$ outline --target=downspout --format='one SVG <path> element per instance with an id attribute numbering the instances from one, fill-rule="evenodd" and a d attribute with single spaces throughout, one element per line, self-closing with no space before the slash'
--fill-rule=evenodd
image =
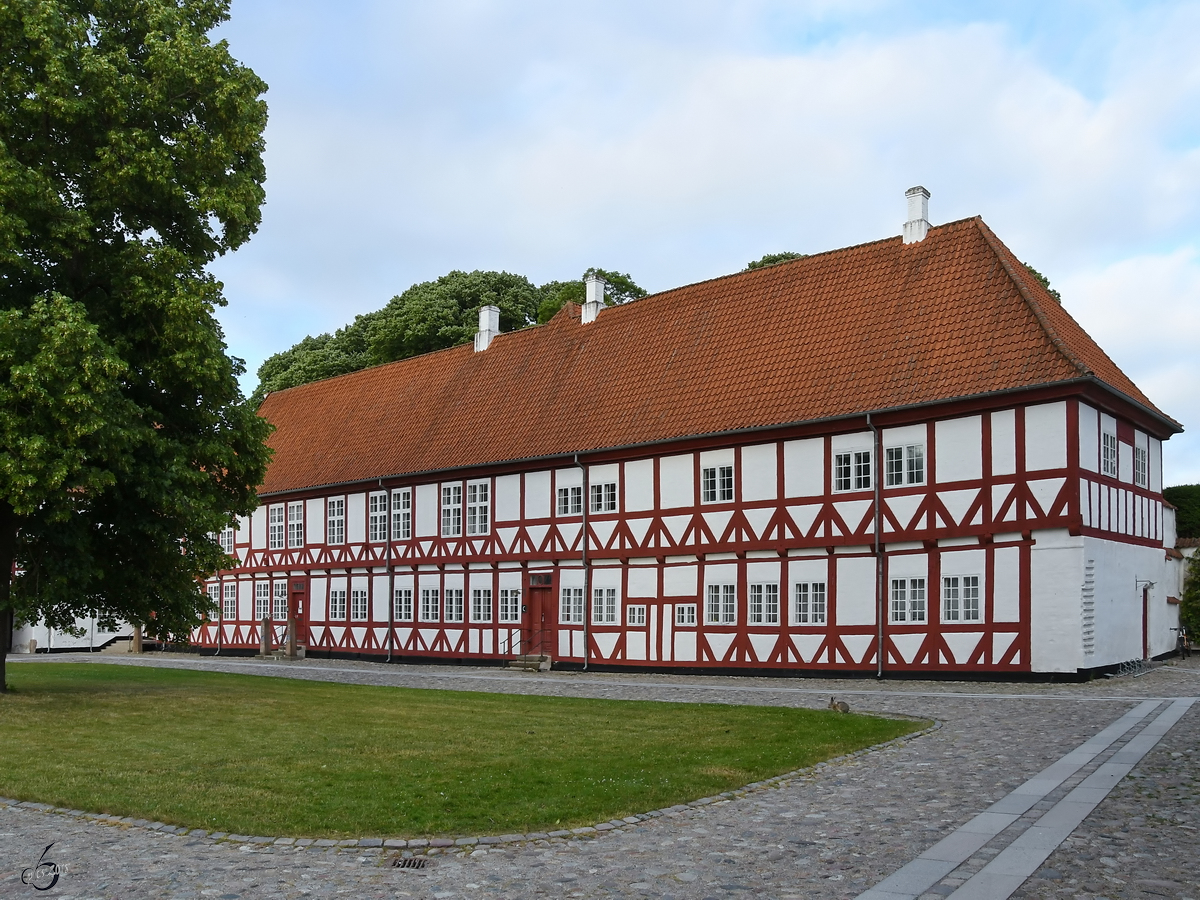
<path id="1" fill-rule="evenodd" d="M 387 501 L 386 512 L 387 517 L 385 533 L 386 543 L 386 561 L 388 573 L 388 643 L 387 662 L 392 663 L 394 639 L 394 600 L 395 596 L 394 581 L 394 569 L 392 559 L 392 541 L 394 536 L 392 532 L 393 521 L 392 498 L 392 492 L 389 488 L 386 492 Z M 379 481 L 380 490 L 383 490 L 382 477 Z"/>
<path id="2" fill-rule="evenodd" d="M 574 456 L 575 465 L 580 469 L 582 485 L 581 490 L 581 562 L 584 574 L 584 655 L 583 670 L 587 672 L 590 652 L 590 621 L 592 614 L 592 604 L 590 584 L 590 568 L 588 560 L 588 545 L 589 541 L 588 524 L 588 512 L 590 505 L 590 490 L 587 469 L 579 460 L 579 456 L 577 452 Z"/>
<path id="3" fill-rule="evenodd" d="M 872 422 L 869 411 L 866 416 L 867 427 L 872 431 L 873 448 L 872 452 L 874 523 L 874 551 L 876 559 L 876 583 L 875 587 L 877 620 L 877 665 L 876 678 L 883 678 L 885 597 L 884 586 L 884 559 L 881 538 L 882 511 L 881 506 L 881 484 L 882 464 L 878 429 Z"/>

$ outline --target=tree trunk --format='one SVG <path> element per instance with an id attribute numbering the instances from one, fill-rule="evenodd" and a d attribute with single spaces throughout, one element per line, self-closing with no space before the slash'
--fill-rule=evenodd
<path id="1" fill-rule="evenodd" d="M 11 646 L 14 617 L 11 601 L 11 583 L 15 561 L 17 526 L 17 516 L 8 501 L 0 501 L 0 693 L 6 693 L 8 689 L 6 678 L 6 658 Z"/>

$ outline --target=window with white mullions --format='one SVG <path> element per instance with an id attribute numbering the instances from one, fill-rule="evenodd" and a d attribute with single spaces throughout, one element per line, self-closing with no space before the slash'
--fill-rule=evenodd
<path id="1" fill-rule="evenodd" d="M 345 620 L 347 612 L 347 593 L 345 589 L 331 589 L 329 597 L 329 620 Z"/>
<path id="2" fill-rule="evenodd" d="M 442 502 L 441 533 L 443 537 L 458 537 L 462 535 L 462 485 L 457 485 L 442 486 Z"/>
<path id="3" fill-rule="evenodd" d="M 392 491 L 392 539 L 396 541 L 405 541 L 411 539 L 412 523 L 412 491 L 410 487 Z"/>
<path id="4" fill-rule="evenodd" d="M 635 627 L 644 627 L 646 623 L 646 606 L 642 604 L 627 605 L 627 625 Z"/>
<path id="5" fill-rule="evenodd" d="M 869 490 L 872 486 L 872 467 L 870 450 L 835 453 L 834 461 L 834 491 Z"/>
<path id="6" fill-rule="evenodd" d="M 924 459 L 924 447 L 920 444 L 885 448 L 885 484 L 889 487 L 924 484 L 925 480 Z"/>
<path id="7" fill-rule="evenodd" d="M 1143 487 L 1147 486 L 1148 482 L 1148 456 L 1146 448 L 1135 446 L 1133 452 L 1133 476 L 1135 485 Z"/>
<path id="8" fill-rule="evenodd" d="M 368 617 L 368 592 L 364 589 L 351 589 L 351 619 L 355 621 L 365 621 Z"/>
<path id="9" fill-rule="evenodd" d="M 733 465 L 723 465 L 721 466 L 703 467 L 701 471 L 702 495 L 702 502 L 707 503 L 730 502 L 734 499 Z"/>
<path id="10" fill-rule="evenodd" d="M 388 493 L 380 491 L 371 493 L 368 498 L 368 541 L 374 543 L 379 543 L 387 541 Z"/>
<path id="11" fill-rule="evenodd" d="M 521 621 L 521 591 L 517 589 L 501 589 L 499 593 L 499 622 L 504 623 L 517 623 Z"/>
<path id="12" fill-rule="evenodd" d="M 561 591 L 560 616 L 560 622 L 564 624 L 584 624 L 584 593 L 582 588 L 563 587 Z"/>
<path id="13" fill-rule="evenodd" d="M 593 624 L 616 624 L 618 620 L 617 590 L 612 588 L 594 588 L 593 593 L 592 620 Z"/>
<path id="14" fill-rule="evenodd" d="M 225 582 L 223 586 L 223 619 L 237 621 L 237 586 L 236 582 Z"/>
<path id="15" fill-rule="evenodd" d="M 287 581 L 275 581 L 273 584 L 273 605 L 272 618 L 276 621 L 286 621 L 288 614 L 288 604 Z"/>
<path id="16" fill-rule="evenodd" d="M 232 555 L 234 551 L 235 530 L 231 525 L 219 531 L 218 538 L 219 545 L 224 553 Z"/>
<path id="17" fill-rule="evenodd" d="M 478 482 L 467 484 L 467 535 L 478 535 L 487 534 L 489 530 L 490 512 L 490 482 Z"/>
<path id="18" fill-rule="evenodd" d="M 393 617 L 395 621 L 412 621 L 413 615 L 413 590 L 409 588 L 396 587 L 394 591 L 393 600 Z"/>
<path id="19" fill-rule="evenodd" d="M 444 622 L 462 622 L 464 617 L 464 593 L 462 588 L 447 588 L 444 592 Z"/>
<path id="20" fill-rule="evenodd" d="M 591 484 L 590 489 L 591 505 L 590 512 L 615 512 L 617 508 L 617 484 L 614 482 Z"/>
<path id="21" fill-rule="evenodd" d="M 269 526 L 268 539 L 268 547 L 272 550 L 285 548 L 285 507 L 281 504 L 270 506 L 268 510 L 268 522 Z"/>
<path id="22" fill-rule="evenodd" d="M 255 612 L 254 616 L 255 622 L 261 622 L 262 619 L 270 615 L 271 586 L 269 582 L 260 581 L 255 583 Z"/>
<path id="23" fill-rule="evenodd" d="M 927 619 L 926 604 L 926 578 L 899 578 L 891 580 L 890 609 L 890 619 L 891 623 L 920 624 L 925 623 Z"/>
<path id="24" fill-rule="evenodd" d="M 736 586 L 732 584 L 711 584 L 707 586 L 706 596 L 705 619 L 705 624 L 736 624 Z"/>
<path id="25" fill-rule="evenodd" d="M 420 613 L 420 620 L 426 622 L 435 622 L 439 620 L 440 616 L 440 593 L 438 588 L 421 588 Z"/>
<path id="26" fill-rule="evenodd" d="M 981 618 L 980 576 L 945 576 L 942 580 L 942 622 L 980 622 Z"/>
<path id="27" fill-rule="evenodd" d="M 492 589 L 472 589 L 471 600 L 471 621 L 478 623 L 492 623 Z"/>
<path id="28" fill-rule="evenodd" d="M 796 625 L 826 625 L 826 584 L 822 582 L 800 582 L 795 585 L 794 592 L 793 618 Z"/>
<path id="29" fill-rule="evenodd" d="M 326 540 L 328 544 L 342 544 L 345 540 L 345 498 L 329 498 L 327 502 Z"/>
<path id="30" fill-rule="evenodd" d="M 212 611 L 220 615 L 221 603 L 221 589 L 219 584 L 212 584 L 207 587 L 207 595 L 212 605 Z"/>
<path id="31" fill-rule="evenodd" d="M 688 627 L 697 625 L 697 609 L 696 604 L 677 604 L 675 608 L 675 626 Z"/>
<path id="32" fill-rule="evenodd" d="M 299 548 L 304 546 L 304 502 L 294 502 L 287 505 L 287 531 L 289 548 Z"/>
<path id="33" fill-rule="evenodd" d="M 1118 442 L 1116 433 L 1105 430 L 1102 434 L 1102 446 L 1101 469 L 1103 475 L 1116 478 L 1118 474 Z"/>
<path id="34" fill-rule="evenodd" d="M 561 516 L 582 515 L 582 487 L 578 486 L 557 488 L 557 513 Z"/>
<path id="35" fill-rule="evenodd" d="M 749 584 L 748 611 L 748 624 L 756 624 L 775 625 L 779 624 L 779 587 L 777 583 Z"/>

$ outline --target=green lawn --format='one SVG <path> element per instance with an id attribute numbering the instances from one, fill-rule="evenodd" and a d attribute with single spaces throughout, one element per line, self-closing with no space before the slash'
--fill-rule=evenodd
<path id="1" fill-rule="evenodd" d="M 87 664 L 12 664 L 8 670 L 13 692 L 0 698 L 0 796 L 193 827 L 255 835 L 416 837 L 444 834 L 498 834 L 580 826 L 711 795 L 917 730 L 922 724 L 821 711 L 761 707 L 572 699 L 373 687 L 178 670 Z"/>

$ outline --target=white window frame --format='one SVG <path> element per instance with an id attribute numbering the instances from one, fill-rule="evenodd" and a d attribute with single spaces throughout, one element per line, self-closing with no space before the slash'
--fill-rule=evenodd
<path id="1" fill-rule="evenodd" d="M 582 514 L 583 503 L 582 498 L 583 491 L 582 486 L 569 486 L 556 488 L 557 499 L 556 508 L 558 516 L 577 516 Z"/>
<path id="2" fill-rule="evenodd" d="M 1148 484 L 1148 452 L 1146 448 L 1138 446 L 1135 444 L 1133 450 L 1133 480 L 1135 485 L 1141 487 L 1146 487 Z"/>
<path id="3" fill-rule="evenodd" d="M 413 589 L 406 587 L 395 587 L 393 594 L 393 620 L 407 622 L 413 620 Z"/>
<path id="4" fill-rule="evenodd" d="M 255 610 L 254 621 L 261 624 L 262 619 L 269 617 L 271 609 L 271 584 L 267 581 L 255 581 L 255 602 L 254 606 Z"/>
<path id="5" fill-rule="evenodd" d="M 617 590 L 613 588 L 598 587 L 593 589 L 592 616 L 592 624 L 603 625 L 616 625 L 620 619 L 618 614 L 620 605 Z"/>
<path id="6" fill-rule="evenodd" d="M 885 448 L 885 487 L 897 487 L 915 485 L 923 485 L 925 481 L 924 443 L 911 444 Z"/>
<path id="7" fill-rule="evenodd" d="M 942 623 L 979 623 L 983 621 L 982 579 L 977 575 L 954 575 L 942 577 Z"/>
<path id="8" fill-rule="evenodd" d="M 439 588 L 420 587 L 420 622 L 436 622 L 440 620 L 441 612 L 441 596 Z"/>
<path id="9" fill-rule="evenodd" d="M 733 464 L 701 467 L 701 502 L 707 504 L 732 502 L 734 498 L 734 485 Z"/>
<path id="10" fill-rule="evenodd" d="M 501 588 L 499 592 L 499 622 L 503 624 L 519 623 L 521 619 L 521 590 L 516 588 Z"/>
<path id="11" fill-rule="evenodd" d="M 383 543 L 387 541 L 388 495 L 387 491 L 375 491 L 368 494 L 368 543 Z"/>
<path id="12" fill-rule="evenodd" d="M 834 469 L 833 490 L 838 493 L 868 490 L 872 489 L 873 483 L 872 450 L 867 449 L 842 451 L 834 454 Z"/>
<path id="13" fill-rule="evenodd" d="M 462 484 L 443 485 L 441 489 L 441 537 L 462 537 L 462 509 L 463 493 Z"/>
<path id="14" fill-rule="evenodd" d="M 695 627 L 697 624 L 697 604 L 693 603 L 675 604 L 675 623 L 676 627 Z"/>
<path id="15" fill-rule="evenodd" d="M 412 488 L 403 488 L 392 491 L 392 540 L 406 541 L 411 539 L 412 527 Z"/>
<path id="16" fill-rule="evenodd" d="M 796 582 L 793 589 L 793 624 L 801 626 L 823 626 L 827 624 L 828 599 L 826 582 Z"/>
<path id="17" fill-rule="evenodd" d="M 350 611 L 350 621 L 367 621 L 369 614 L 369 595 L 366 589 L 351 588 L 350 597 L 351 602 Z"/>
<path id="18" fill-rule="evenodd" d="M 736 624 L 737 618 L 737 597 L 735 584 L 708 584 L 706 588 L 705 625 L 729 625 Z"/>
<path id="19" fill-rule="evenodd" d="M 559 620 L 561 624 L 584 624 L 584 593 L 582 587 L 562 587 L 560 593 L 560 611 Z"/>
<path id="20" fill-rule="evenodd" d="M 232 556 L 234 552 L 235 538 L 235 530 L 233 525 L 227 526 L 218 533 L 218 543 L 224 553 Z"/>
<path id="21" fill-rule="evenodd" d="M 647 608 L 645 604 L 631 604 L 626 606 L 626 624 L 630 627 L 645 627 L 647 619 L 646 616 Z"/>
<path id="22" fill-rule="evenodd" d="M 779 606 L 779 583 L 753 583 L 748 586 L 748 624 L 755 625 L 780 625 Z"/>
<path id="23" fill-rule="evenodd" d="M 889 621 L 893 624 L 928 624 L 927 580 L 925 577 L 891 578 L 889 609 Z"/>
<path id="24" fill-rule="evenodd" d="M 219 583 L 208 585 L 206 591 L 207 595 L 218 615 L 221 616 L 221 587 Z"/>
<path id="25" fill-rule="evenodd" d="M 490 525 L 490 481 L 484 481 L 468 482 L 466 489 L 466 522 L 468 535 L 483 535 L 489 533 Z"/>
<path id="26" fill-rule="evenodd" d="M 284 504 L 275 504 L 268 507 L 268 550 L 279 550 L 285 548 L 286 532 L 286 516 Z"/>
<path id="27" fill-rule="evenodd" d="M 303 548 L 305 544 L 304 523 L 304 501 L 295 501 L 287 503 L 287 541 L 289 549 Z"/>
<path id="28" fill-rule="evenodd" d="M 590 485 L 590 512 L 597 513 L 617 512 L 618 508 L 617 495 L 617 482 L 602 482 Z"/>
<path id="29" fill-rule="evenodd" d="M 493 600 L 491 588 L 473 588 L 471 592 L 471 599 L 470 622 L 491 624 L 493 616 Z"/>
<path id="30" fill-rule="evenodd" d="M 346 502 L 344 497 L 327 498 L 326 509 L 326 543 L 332 545 L 339 545 L 345 543 L 345 510 Z"/>
<path id="31" fill-rule="evenodd" d="M 272 585 L 272 610 L 271 614 L 273 621 L 286 621 L 288 617 L 288 581 L 285 579 L 274 581 Z"/>
<path id="32" fill-rule="evenodd" d="M 222 587 L 223 604 L 222 609 L 222 618 L 227 621 L 237 621 L 237 581 L 225 581 Z"/>
<path id="33" fill-rule="evenodd" d="M 328 617 L 329 621 L 344 621 L 347 617 L 347 591 L 343 588 L 329 589 L 329 613 Z"/>
<path id="34" fill-rule="evenodd" d="M 1102 429 L 1101 440 L 1101 474 L 1110 477 L 1117 478 L 1118 474 L 1119 445 L 1116 432 Z"/>
<path id="35" fill-rule="evenodd" d="M 464 588 L 444 588 L 444 622 L 460 623 L 464 621 Z"/>

